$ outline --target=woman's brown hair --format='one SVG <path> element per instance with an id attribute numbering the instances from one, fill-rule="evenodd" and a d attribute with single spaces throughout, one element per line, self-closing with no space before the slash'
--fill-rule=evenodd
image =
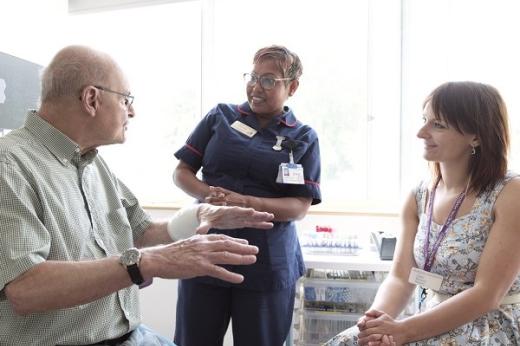
<path id="1" fill-rule="evenodd" d="M 458 132 L 466 134 L 475 134 L 479 142 L 479 146 L 475 147 L 475 152 L 471 157 L 469 168 L 471 178 L 469 189 L 479 194 L 492 187 L 499 180 L 504 177 L 507 171 L 507 160 L 510 140 L 507 109 L 504 102 L 497 89 L 489 85 L 473 82 L 447 82 L 438 87 L 426 98 L 423 107 L 430 106 L 433 113 L 437 119 L 447 122 L 449 126 L 453 126 Z M 432 163 L 432 170 L 435 180 L 441 175 L 439 163 Z"/>

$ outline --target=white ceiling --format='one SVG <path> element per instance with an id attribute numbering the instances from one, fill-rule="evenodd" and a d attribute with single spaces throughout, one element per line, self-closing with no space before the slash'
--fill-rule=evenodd
<path id="1" fill-rule="evenodd" d="M 162 4 L 167 3 L 179 2 L 186 1 L 194 1 L 192 0 L 68 0 L 68 9 L 69 13 L 73 14 L 91 12 L 96 12 L 108 10 L 121 9 L 125 8 L 145 6 Z"/>

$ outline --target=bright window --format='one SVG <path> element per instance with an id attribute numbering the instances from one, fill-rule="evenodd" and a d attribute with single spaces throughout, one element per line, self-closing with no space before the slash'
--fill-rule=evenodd
<path id="1" fill-rule="evenodd" d="M 212 18 L 203 37 L 205 60 L 203 114 L 218 102 L 239 103 L 246 101 L 245 88 L 241 78 L 242 73 L 251 71 L 253 56 L 257 49 L 272 44 L 281 44 L 296 52 L 302 60 L 303 72 L 297 92 L 287 103 L 299 119 L 310 125 L 318 132 L 322 158 L 322 174 L 321 185 L 324 202 L 320 209 L 344 209 L 345 205 L 354 204 L 358 207 L 370 200 L 379 202 L 383 196 L 395 199 L 399 191 L 399 126 L 400 12 L 394 1 L 376 5 L 370 1 L 327 0 L 323 1 L 276 0 L 250 1 L 217 0 L 212 2 Z M 387 176 L 394 184 L 381 183 L 379 169 L 385 170 Z M 384 107 L 377 106 L 379 101 Z"/>
<path id="2" fill-rule="evenodd" d="M 120 178 L 130 186 L 144 204 L 176 203 L 188 197 L 173 185 L 171 175 L 176 163 L 172 153 L 180 147 L 202 116 L 218 102 L 240 103 L 246 100 L 242 74 L 251 70 L 255 50 L 270 44 L 283 44 L 300 55 L 304 68 L 299 90 L 288 103 L 302 121 L 312 126 L 319 134 L 322 157 L 322 188 L 324 203 L 319 209 L 345 209 L 344 205 L 366 206 L 381 201 L 394 201 L 399 191 L 399 133 L 400 11 L 395 1 L 375 5 L 372 1 L 325 0 L 320 2 L 291 0 L 265 0 L 261 2 L 225 0 L 202 0 L 70 16 L 71 35 L 78 41 L 106 51 L 115 57 L 127 72 L 136 98 L 135 105 L 137 116 L 130 124 L 127 143 L 123 146 L 102 148 L 102 152 Z M 379 179 L 381 169 L 385 171 L 386 180 Z"/>
<path id="3" fill-rule="evenodd" d="M 69 35 L 76 41 L 110 53 L 122 67 L 130 81 L 132 92 L 135 96 L 134 107 L 137 116 L 130 121 L 126 144 L 102 147 L 100 151 L 121 180 L 125 182 L 139 198 L 143 204 L 170 203 L 185 198 L 184 193 L 175 187 L 172 180 L 172 173 L 176 163 L 173 153 L 181 146 L 200 117 L 201 51 L 201 5 L 199 1 L 183 2 L 85 14 L 71 15 L 68 19 Z"/>
<path id="4" fill-rule="evenodd" d="M 520 101 L 518 97 L 518 81 L 520 77 L 520 51 L 517 43 L 517 34 L 520 30 L 520 22 L 516 19 L 520 9 L 520 4 L 515 1 L 479 1 L 463 0 L 421 1 L 405 0 L 403 4 L 403 90 L 402 134 L 404 144 L 402 149 L 403 167 L 403 181 L 415 182 L 420 173 L 424 171 L 425 161 L 421 159 L 422 143 L 414 136 L 421 123 L 422 101 L 434 88 L 445 81 L 460 80 L 470 80 L 491 84 L 499 90 L 508 107 L 512 141 L 510 160 L 510 168 L 520 173 L 520 123 L 518 115 L 520 111 Z"/>
<path id="5" fill-rule="evenodd" d="M 131 123 L 126 145 L 104 148 L 102 152 L 116 172 L 136 193 L 144 204 L 182 203 L 190 199 L 172 184 L 171 174 L 176 164 L 173 154 L 184 142 L 201 117 L 219 102 L 240 103 L 245 101 L 245 90 L 241 75 L 251 69 L 253 55 L 258 48 L 272 44 L 283 44 L 300 55 L 304 69 L 299 90 L 288 102 L 300 119 L 318 131 L 322 156 L 322 188 L 324 203 L 318 208 L 329 210 L 398 211 L 401 197 L 426 172 L 426 164 L 421 157 L 422 143 L 414 136 L 420 124 L 422 100 L 434 87 L 447 80 L 475 80 L 492 84 L 502 92 L 510 112 L 513 143 L 512 168 L 520 169 L 520 124 L 516 116 L 520 107 L 516 84 L 520 76 L 520 53 L 515 44 L 520 25 L 515 17 L 519 6 L 515 1 L 438 0 L 434 1 L 393 0 L 385 1 L 326 0 L 316 1 L 282 0 L 243 1 L 229 0 L 199 0 L 70 16 L 66 24 L 73 42 L 91 45 L 108 52 L 120 62 L 132 83 L 137 116 Z"/>

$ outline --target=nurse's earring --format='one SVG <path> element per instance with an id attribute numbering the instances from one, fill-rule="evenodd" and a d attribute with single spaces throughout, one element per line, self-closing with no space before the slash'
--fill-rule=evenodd
<path id="1" fill-rule="evenodd" d="M 475 145 L 474 147 L 472 144 L 471 149 L 472 147 L 471 154 L 471 155 L 475 155 L 476 153 Z"/>

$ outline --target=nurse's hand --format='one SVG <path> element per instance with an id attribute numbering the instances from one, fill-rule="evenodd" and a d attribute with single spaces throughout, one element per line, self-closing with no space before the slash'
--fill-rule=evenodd
<path id="1" fill-rule="evenodd" d="M 217 187 L 211 186 L 210 187 L 209 185 L 210 191 L 209 195 L 205 197 L 204 202 L 207 203 L 214 205 L 220 206 L 224 206 L 226 205 L 225 198 L 225 193 L 218 190 L 217 191 Z"/>
<path id="2" fill-rule="evenodd" d="M 245 196 L 227 189 L 219 187 L 210 186 L 210 194 L 205 198 L 205 202 L 210 204 L 224 206 L 237 206 L 241 207 L 246 208 L 248 207 L 247 196 Z"/>
<path id="3" fill-rule="evenodd" d="M 272 221 L 274 217 L 273 213 L 255 211 L 253 208 L 245 208 L 226 206 L 216 206 L 208 204 L 200 204 L 198 215 L 200 221 L 200 225 L 195 232 L 199 234 L 206 234 L 210 228 L 224 229 L 247 228 L 270 229 L 273 227 Z"/>

